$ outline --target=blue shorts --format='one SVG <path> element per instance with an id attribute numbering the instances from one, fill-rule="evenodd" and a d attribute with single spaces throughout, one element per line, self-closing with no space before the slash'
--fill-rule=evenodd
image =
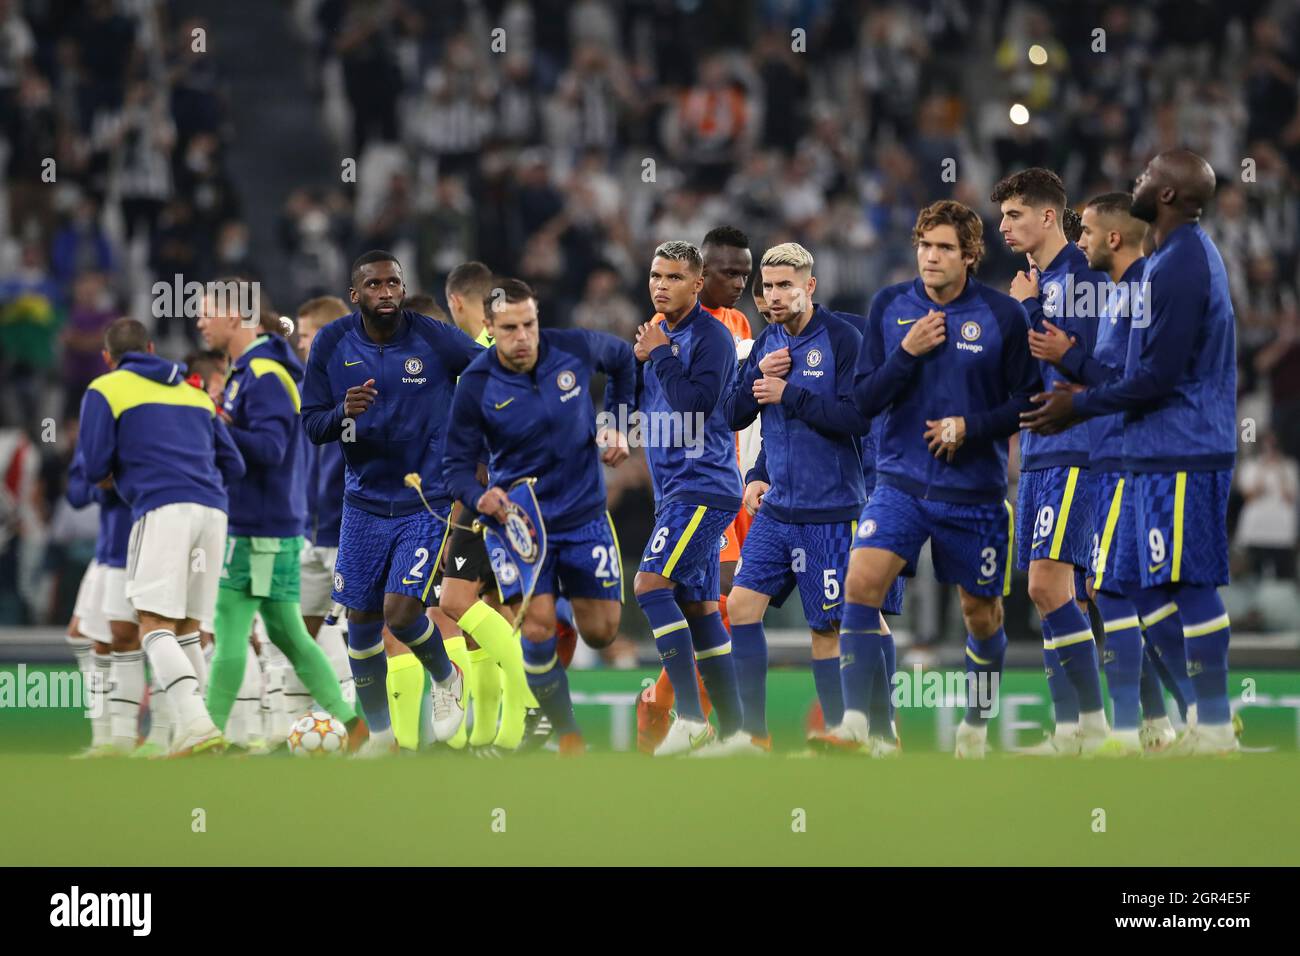
<path id="1" fill-rule="evenodd" d="M 942 583 L 957 584 L 972 596 L 989 597 L 1009 594 L 1011 577 L 1011 542 L 1014 512 L 1010 504 L 962 504 L 920 499 L 890 486 L 877 486 L 863 510 L 854 539 L 853 548 L 878 548 L 892 552 L 905 560 L 903 576 L 914 576 L 920 551 L 927 539 L 931 541 L 932 558 L 937 579 Z"/>
<path id="2" fill-rule="evenodd" d="M 1053 467 L 1021 473 L 1018 493 L 1016 533 L 1017 567 L 1026 571 L 1031 561 L 1046 559 L 1069 563 L 1083 569 L 1090 567 L 1093 523 L 1092 484 L 1089 471 L 1081 467 Z"/>
<path id="3" fill-rule="evenodd" d="M 1094 586 L 1097 590 L 1119 595 L 1130 595 L 1141 587 L 1141 579 L 1138 563 L 1135 498 L 1132 477 L 1121 472 L 1105 472 L 1094 477 L 1094 559 L 1093 564 Z"/>
<path id="4" fill-rule="evenodd" d="M 789 523 L 772 518 L 760 510 L 751 525 L 742 549 L 733 584 L 771 597 L 771 605 L 780 607 L 797 586 L 808 626 L 815 630 L 828 630 L 842 618 L 845 597 L 843 591 L 856 521 L 816 524 Z"/>
<path id="5" fill-rule="evenodd" d="M 725 532 L 734 520 L 737 512 L 700 505 L 672 503 L 661 507 L 656 514 L 655 523 L 640 564 L 640 570 L 658 574 L 677 584 L 674 596 L 680 601 L 717 601 L 720 596 L 720 554 L 726 543 Z"/>
<path id="6" fill-rule="evenodd" d="M 623 597 L 621 559 L 617 538 L 611 517 L 607 514 L 584 525 L 562 532 L 548 531 L 546 557 L 538 571 L 533 593 L 580 598 L 621 601 Z M 503 603 L 508 603 L 523 597 L 518 572 L 502 547 L 490 549 L 489 557 Z"/>
<path id="7" fill-rule="evenodd" d="M 427 606 L 437 602 L 432 585 L 450 526 L 422 510 L 411 515 L 391 517 L 371 514 L 344 503 L 338 553 L 334 573 L 332 600 L 350 609 L 366 612 L 382 612 L 385 593 L 403 594 L 416 598 Z M 445 519 L 450 516 L 450 506 L 439 510 Z"/>
<path id="8" fill-rule="evenodd" d="M 1135 473 L 1133 478 L 1140 577 L 1143 588 L 1182 583 L 1212 586 L 1229 584 L 1228 544 L 1226 515 L 1232 480 L 1232 469 L 1205 472 Z"/>

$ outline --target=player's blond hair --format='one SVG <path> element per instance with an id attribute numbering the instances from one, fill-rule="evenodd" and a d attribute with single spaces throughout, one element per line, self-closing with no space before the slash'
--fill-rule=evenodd
<path id="1" fill-rule="evenodd" d="M 304 318 L 309 318 L 319 326 L 323 326 L 350 313 L 348 306 L 339 298 L 335 296 L 319 296 L 305 301 L 298 307 L 297 314 L 300 320 Z"/>
<path id="2" fill-rule="evenodd" d="M 814 263 L 814 257 L 805 247 L 795 242 L 788 242 L 779 244 L 768 249 L 764 254 L 760 263 L 760 267 L 776 266 L 788 266 L 798 271 L 805 271 L 811 273 Z"/>

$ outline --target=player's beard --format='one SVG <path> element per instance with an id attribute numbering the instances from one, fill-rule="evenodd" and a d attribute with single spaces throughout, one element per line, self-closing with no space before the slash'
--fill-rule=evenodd
<path id="1" fill-rule="evenodd" d="M 1145 192 L 1134 195 L 1130 209 L 1130 215 L 1137 219 L 1150 224 L 1155 222 L 1157 210 L 1154 197 Z"/>
<path id="2" fill-rule="evenodd" d="M 378 312 L 377 309 L 372 309 L 362 306 L 361 310 L 363 317 L 367 323 L 378 329 L 391 330 L 397 328 L 402 312 L 404 299 L 394 303 L 396 308 L 390 313 L 386 314 Z"/>

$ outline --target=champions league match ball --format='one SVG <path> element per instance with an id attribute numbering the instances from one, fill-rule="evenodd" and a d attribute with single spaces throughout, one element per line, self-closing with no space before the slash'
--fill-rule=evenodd
<path id="1" fill-rule="evenodd" d="M 302 716 L 293 724 L 287 739 L 288 750 L 295 756 L 313 757 L 334 756 L 342 755 L 346 749 L 347 741 L 347 732 L 343 724 L 327 712 L 315 711 Z"/>

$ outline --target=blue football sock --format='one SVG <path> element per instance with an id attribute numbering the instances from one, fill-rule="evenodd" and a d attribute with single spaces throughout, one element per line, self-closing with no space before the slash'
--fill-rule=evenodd
<path id="1" fill-rule="evenodd" d="M 673 688 L 677 714 L 688 719 L 700 721 L 704 720 L 696 674 L 696 663 L 692 647 L 691 632 L 686 619 L 677 603 L 671 588 L 663 588 L 636 595 L 636 599 L 649 623 L 660 659 Z"/>
<path id="2" fill-rule="evenodd" d="M 762 623 L 740 624 L 733 622 L 731 629 L 732 654 L 743 710 L 743 729 L 752 736 L 762 738 L 769 736 L 766 721 L 766 682 L 768 663 L 768 650 Z"/>
<path id="3" fill-rule="evenodd" d="M 893 634 L 882 634 L 881 642 L 884 665 L 874 678 L 869 719 L 872 734 L 887 739 L 893 739 L 894 704 L 892 699 L 893 681 L 896 665 L 896 649 Z"/>
<path id="4" fill-rule="evenodd" d="M 1177 686 L 1162 674 L 1163 666 L 1155 656 L 1150 645 L 1144 637 L 1141 676 L 1141 702 L 1143 717 L 1147 719 L 1155 719 L 1168 716 L 1164 693 L 1166 687 L 1172 687 L 1176 703 L 1185 721 L 1185 712 L 1184 705 L 1177 693 Z"/>
<path id="5" fill-rule="evenodd" d="M 1196 692 L 1198 724 L 1213 725 L 1228 724 L 1232 718 L 1228 696 L 1228 653 L 1230 637 L 1230 625 L 1228 615 L 1216 588 L 1203 585 L 1182 585 L 1177 594 L 1177 602 L 1182 620 L 1188 670 Z"/>
<path id="6" fill-rule="evenodd" d="M 1055 649 L 1051 644 L 1052 636 L 1050 627 L 1044 618 L 1041 623 L 1044 644 L 1043 651 L 1044 670 L 1053 707 L 1054 723 L 1058 726 L 1062 724 L 1077 724 L 1079 720 L 1079 700 L 1073 685 L 1066 674 Z"/>
<path id="7" fill-rule="evenodd" d="M 870 715 L 870 706 L 877 674 L 885 669 L 880 609 L 853 602 L 846 602 L 840 630 L 840 666 L 844 708 Z"/>
<path id="8" fill-rule="evenodd" d="M 825 727 L 830 730 L 842 721 L 844 705 L 840 673 L 840 658 L 812 659 L 812 671 L 817 694 L 822 710 Z"/>
<path id="9" fill-rule="evenodd" d="M 1137 730 L 1141 717 L 1140 698 L 1141 666 L 1143 654 L 1141 633 L 1136 609 L 1127 598 L 1104 592 L 1097 592 L 1095 602 L 1101 615 L 1105 634 L 1104 665 L 1113 708 L 1112 726 L 1117 730 Z"/>
<path id="10" fill-rule="evenodd" d="M 1004 628 L 999 628 L 991 637 L 981 639 L 967 633 L 965 662 L 968 682 L 968 699 L 965 722 L 974 726 L 980 726 L 992 717 L 998 696 L 998 686 L 1001 676 L 1007 644 L 1007 638 Z"/>
<path id="11" fill-rule="evenodd" d="M 1184 642 L 1182 617 L 1172 595 L 1160 588 L 1142 589 L 1131 595 L 1140 617 L 1145 637 L 1159 663 L 1163 666 L 1163 676 L 1174 682 L 1181 698 L 1180 710 L 1185 718 L 1187 706 L 1197 702 L 1196 689 L 1188 673 Z"/>
<path id="12" fill-rule="evenodd" d="M 373 733 L 389 730 L 391 725 L 386 679 L 388 670 L 382 635 L 383 621 L 361 623 L 349 619 L 347 626 L 347 639 L 350 669 L 353 676 L 357 699 L 361 706 L 369 730 Z"/>
<path id="13" fill-rule="evenodd" d="M 1080 713 L 1089 713 L 1103 710 L 1103 705 L 1097 649 L 1089 621 L 1072 598 L 1047 615 L 1046 622 L 1053 633 L 1053 644 L 1062 667 L 1076 692 Z"/>
<path id="14" fill-rule="evenodd" d="M 559 665 L 556 650 L 557 638 L 553 636 L 539 643 L 524 639 L 522 644 L 525 673 L 528 685 L 543 711 L 549 719 L 556 734 L 561 736 L 579 731 L 574 714 L 566 670 Z"/>
<path id="15" fill-rule="evenodd" d="M 413 654 L 429 672 L 435 681 L 442 682 L 453 676 L 453 666 L 446 652 L 441 635 L 437 627 L 431 619 L 421 616 L 409 626 L 402 628 L 393 627 L 390 623 L 389 628 L 393 635 L 409 647 Z"/>
<path id="16" fill-rule="evenodd" d="M 744 714 L 732 651 L 731 638 L 722 621 L 720 612 L 715 611 L 710 614 L 690 619 L 688 623 L 694 648 L 696 664 L 717 715 L 720 736 L 726 737 L 740 730 L 744 719 Z"/>

